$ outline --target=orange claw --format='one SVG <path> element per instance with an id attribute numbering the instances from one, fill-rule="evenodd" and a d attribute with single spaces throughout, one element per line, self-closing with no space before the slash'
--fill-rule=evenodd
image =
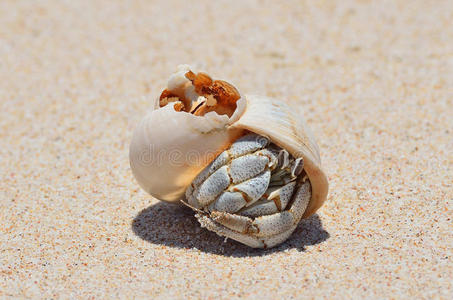
<path id="1" fill-rule="evenodd" d="M 219 114 L 226 114 L 231 117 L 236 108 L 236 102 L 240 97 L 240 95 L 236 88 L 227 82 L 222 80 L 217 80 L 213 81 L 210 76 L 204 73 L 200 73 L 196 74 L 190 71 L 185 74 L 186 78 L 190 80 L 195 88 L 196 93 L 206 97 L 212 96 L 217 102 L 213 105 L 205 105 L 196 111 L 196 115 L 203 115 L 210 111 L 215 111 Z"/>
<path id="2" fill-rule="evenodd" d="M 189 111 L 191 105 L 190 100 L 185 98 L 186 97 L 181 97 L 172 92 L 167 89 L 165 89 L 161 94 L 159 98 L 159 106 L 161 107 L 165 106 L 170 102 L 175 102 L 174 107 L 176 111 Z"/>
<path id="3" fill-rule="evenodd" d="M 214 96 L 218 101 L 220 105 L 234 105 L 235 108 L 236 106 L 236 102 L 240 97 L 240 95 L 236 88 L 232 85 L 225 81 L 219 80 L 215 80 L 212 86 L 212 89 Z"/>
<path id="4" fill-rule="evenodd" d="M 167 89 L 165 89 L 161 94 L 159 98 L 159 106 L 162 107 L 168 104 L 168 98 L 177 97 L 179 97 Z"/>

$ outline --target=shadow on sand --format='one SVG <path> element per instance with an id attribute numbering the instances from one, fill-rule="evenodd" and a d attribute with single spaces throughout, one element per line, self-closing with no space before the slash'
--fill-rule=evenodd
<path id="1" fill-rule="evenodd" d="M 323 229 L 321 221 L 318 215 L 316 214 L 302 221 L 289 239 L 279 246 L 269 249 L 252 249 L 230 239 L 226 240 L 222 237 L 201 227 L 196 219 L 192 210 L 186 207 L 160 202 L 140 211 L 132 223 L 132 229 L 135 234 L 142 239 L 151 243 L 186 249 L 196 248 L 203 252 L 227 256 L 241 257 L 250 256 L 261 256 L 290 249 L 296 249 L 300 251 L 304 251 L 306 246 L 321 243 L 329 238 L 329 233 Z"/>

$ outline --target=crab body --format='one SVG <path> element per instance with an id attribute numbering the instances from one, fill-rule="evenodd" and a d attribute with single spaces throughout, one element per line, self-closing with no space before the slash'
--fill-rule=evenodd
<path id="1" fill-rule="evenodd" d="M 271 247 L 286 239 L 296 227 L 305 211 L 311 196 L 310 184 L 303 169 L 303 158 L 295 159 L 285 150 L 269 142 L 267 138 L 254 134 L 247 134 L 233 143 L 230 148 L 223 152 L 198 175 L 186 191 L 186 200 L 191 207 L 198 212 L 196 216 L 202 226 L 219 234 L 239 241 L 252 247 L 258 247 L 262 248 Z"/>

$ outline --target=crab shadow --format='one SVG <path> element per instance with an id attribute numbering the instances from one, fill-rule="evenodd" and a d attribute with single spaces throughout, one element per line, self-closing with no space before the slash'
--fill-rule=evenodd
<path id="1" fill-rule="evenodd" d="M 317 214 L 314 215 L 307 219 L 301 221 L 298 227 L 287 241 L 276 247 L 269 249 L 253 249 L 230 239 L 226 239 L 201 227 L 196 219 L 192 210 L 186 207 L 160 202 L 139 212 L 132 222 L 131 226 L 134 233 L 142 239 L 151 243 L 180 248 L 190 249 L 194 248 L 204 252 L 220 255 L 237 257 L 256 256 L 262 256 L 290 249 L 296 249 L 300 251 L 305 251 L 305 246 L 314 245 L 322 242 L 328 239 L 330 235 L 327 231 L 323 229 L 321 220 Z"/>

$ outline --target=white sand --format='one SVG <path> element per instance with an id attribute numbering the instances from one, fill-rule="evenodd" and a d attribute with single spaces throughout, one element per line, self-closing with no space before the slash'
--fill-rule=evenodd
<path id="1" fill-rule="evenodd" d="M 329 1 L 167 1 L 3 1 L 0 7 L 0 296 L 43 298 L 105 298 L 164 297 L 218 299 L 232 297 L 262 298 L 361 297 L 448 299 L 453 298 L 452 227 L 453 171 L 453 1 L 339 1 L 336 5 Z M 324 166 L 331 184 L 327 204 L 313 217 L 303 222 L 288 242 L 273 250 L 252 250 L 200 228 L 190 210 L 161 204 L 140 190 L 129 169 L 128 148 L 132 131 L 170 75 L 180 63 L 198 64 L 216 77 L 229 80 L 246 93 L 257 93 L 281 98 L 301 111 L 318 138 Z"/>

